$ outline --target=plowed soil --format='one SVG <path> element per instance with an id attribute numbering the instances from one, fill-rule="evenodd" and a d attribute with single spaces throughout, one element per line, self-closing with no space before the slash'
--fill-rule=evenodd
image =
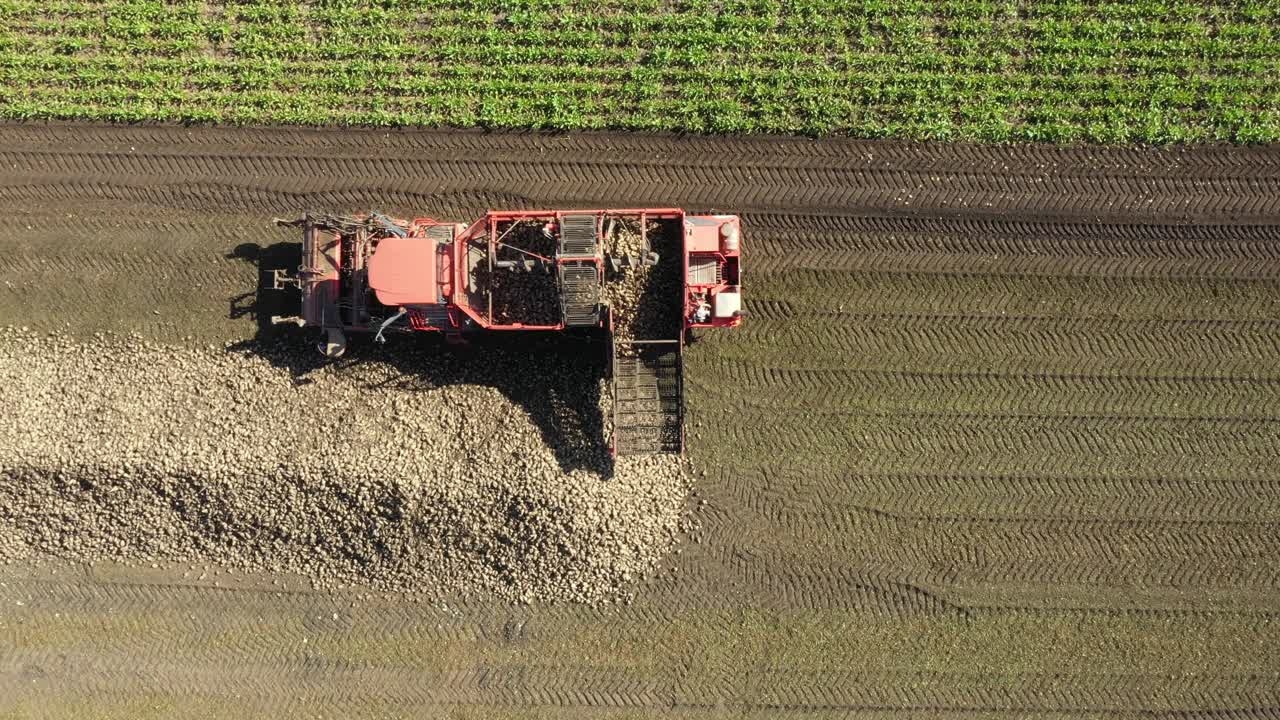
<path id="1" fill-rule="evenodd" d="M 743 215 L 747 322 L 740 330 L 704 336 L 688 350 L 689 445 L 697 469 L 696 531 L 626 606 L 513 605 L 476 598 L 436 606 L 357 589 L 314 591 L 291 578 L 188 567 L 48 564 L 0 567 L 0 716 L 441 717 L 725 717 L 886 715 L 1276 717 L 1280 712 L 1280 149 L 1005 148 L 758 139 L 7 125 L 0 129 L 0 323 L 86 337 L 105 329 L 181 345 L 239 343 L 259 334 L 258 272 L 297 240 L 269 220 L 315 209 L 410 211 L 464 222 L 491 207 L 678 206 Z"/>

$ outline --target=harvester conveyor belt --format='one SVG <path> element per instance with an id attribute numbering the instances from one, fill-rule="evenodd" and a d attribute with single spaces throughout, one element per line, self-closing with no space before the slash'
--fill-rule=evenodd
<path id="1" fill-rule="evenodd" d="M 614 342 L 612 371 L 614 446 L 617 455 L 626 455 L 653 453 L 679 453 L 683 451 L 683 401 L 681 344 L 680 340 Z"/>

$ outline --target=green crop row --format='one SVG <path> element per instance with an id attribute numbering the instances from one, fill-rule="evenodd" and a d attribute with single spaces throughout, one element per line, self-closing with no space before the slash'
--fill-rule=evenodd
<path id="1" fill-rule="evenodd" d="M 944 139 L 1124 142 L 1280 141 L 1280 10 L 1274 1 L 1139 0 L 1132 2 L 936 0 L 349 0 L 226 2 L 145 0 L 0 0 L 0 117 L 223 122 L 645 129 L 708 132 L 769 132 Z"/>

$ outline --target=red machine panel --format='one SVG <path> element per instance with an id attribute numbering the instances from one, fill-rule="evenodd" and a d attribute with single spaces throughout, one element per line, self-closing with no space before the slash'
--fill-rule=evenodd
<path id="1" fill-rule="evenodd" d="M 685 217 L 685 314 L 687 327 L 733 327 L 742 323 L 740 246 L 740 219 L 733 215 L 690 215 Z"/>
<path id="2" fill-rule="evenodd" d="M 379 302 L 387 306 L 398 306 L 422 304 L 439 302 L 439 290 L 436 281 L 437 245 L 416 237 L 388 237 L 380 240 L 368 261 L 368 277 L 369 287 L 374 290 Z"/>

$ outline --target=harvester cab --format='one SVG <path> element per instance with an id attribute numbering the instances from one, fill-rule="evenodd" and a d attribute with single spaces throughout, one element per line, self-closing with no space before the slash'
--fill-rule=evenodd
<path id="1" fill-rule="evenodd" d="M 293 285 L 302 292 L 299 315 L 272 319 L 322 330 L 321 352 L 334 357 L 345 352 L 348 334 L 371 334 L 380 341 L 395 333 L 436 332 L 455 340 L 477 332 L 606 330 L 610 337 L 613 404 L 610 443 L 615 454 L 684 451 L 682 352 L 687 333 L 694 328 L 737 327 L 742 319 L 739 217 L 731 215 L 690 215 L 679 209 L 495 211 L 468 225 L 423 218 L 403 220 L 376 213 L 349 216 L 313 215 L 282 223 L 302 227 L 302 262 L 295 276 L 275 275 L 276 286 Z"/>

